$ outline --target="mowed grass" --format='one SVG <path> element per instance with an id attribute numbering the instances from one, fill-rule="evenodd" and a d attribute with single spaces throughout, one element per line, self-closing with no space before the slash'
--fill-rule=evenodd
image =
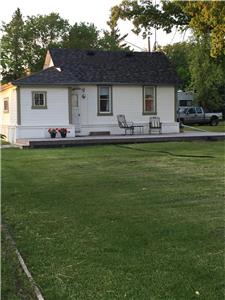
<path id="1" fill-rule="evenodd" d="M 6 236 L 4 230 L 1 235 L 1 280 L 2 278 L 1 287 L 1 299 L 8 300 L 19 300 L 23 299 L 30 300 L 35 300 L 36 297 L 32 289 L 29 281 L 22 269 L 20 265 L 17 257 L 15 252 L 15 248 Z"/>
<path id="2" fill-rule="evenodd" d="M 218 125 L 217 126 L 203 125 L 189 125 L 192 127 L 210 132 L 225 132 L 225 121 L 220 121 Z M 192 131 L 192 129 L 188 128 L 183 129 L 186 131 Z"/>
<path id="3" fill-rule="evenodd" d="M 4 149 L 2 153 L 2 214 L 35 280 L 41 289 L 46 300 L 86 299 L 180 299 L 223 299 L 225 287 L 224 278 L 224 146 L 224 142 L 181 142 L 174 143 L 98 146 L 60 149 L 32 150 Z M 2 299 L 7 299 L 5 294 Z"/>

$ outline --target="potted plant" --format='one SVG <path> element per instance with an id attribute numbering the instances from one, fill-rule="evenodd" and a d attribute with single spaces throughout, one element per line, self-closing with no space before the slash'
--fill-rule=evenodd
<path id="1" fill-rule="evenodd" d="M 68 132 L 67 128 L 59 128 L 58 131 L 61 135 L 62 138 L 64 138 L 68 135 L 66 134 L 69 133 L 69 130 Z"/>
<path id="2" fill-rule="evenodd" d="M 48 131 L 51 137 L 51 138 L 55 138 L 57 133 L 57 130 L 54 128 L 49 128 Z"/>

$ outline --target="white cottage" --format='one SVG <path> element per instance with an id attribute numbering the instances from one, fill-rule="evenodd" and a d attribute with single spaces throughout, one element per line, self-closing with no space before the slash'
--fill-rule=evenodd
<path id="1" fill-rule="evenodd" d="M 73 137 L 80 135 L 88 135 L 92 132 L 103 132 L 107 131 L 113 134 L 124 134 L 123 130 L 118 127 L 117 114 L 124 114 L 126 119 L 138 124 L 148 124 L 150 115 L 158 115 L 163 125 L 162 129 L 163 133 L 174 133 L 179 132 L 179 125 L 176 121 L 176 89 L 179 79 L 163 53 L 133 52 L 94 51 L 67 49 L 51 49 L 47 53 L 43 70 L 29 76 L 17 80 L 1 87 L 1 133 L 5 134 L 10 142 L 14 142 L 18 139 L 29 138 L 49 138 L 48 128 L 66 127 L 70 132 L 68 136 Z"/>

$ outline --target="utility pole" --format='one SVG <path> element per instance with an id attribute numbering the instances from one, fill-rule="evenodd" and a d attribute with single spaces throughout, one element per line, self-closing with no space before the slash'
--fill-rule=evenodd
<path id="1" fill-rule="evenodd" d="M 148 52 L 151 52 L 151 48 L 150 39 L 150 34 L 148 37 Z"/>

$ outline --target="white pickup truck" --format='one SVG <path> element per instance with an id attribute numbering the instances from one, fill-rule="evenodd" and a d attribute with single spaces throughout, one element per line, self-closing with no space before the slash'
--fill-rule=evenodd
<path id="1" fill-rule="evenodd" d="M 205 113 L 202 107 L 199 107 L 192 106 L 188 107 L 180 107 L 178 108 L 177 117 L 177 121 L 184 124 L 209 124 L 212 126 L 217 126 L 219 122 L 219 120 L 222 120 L 222 113 Z"/>

